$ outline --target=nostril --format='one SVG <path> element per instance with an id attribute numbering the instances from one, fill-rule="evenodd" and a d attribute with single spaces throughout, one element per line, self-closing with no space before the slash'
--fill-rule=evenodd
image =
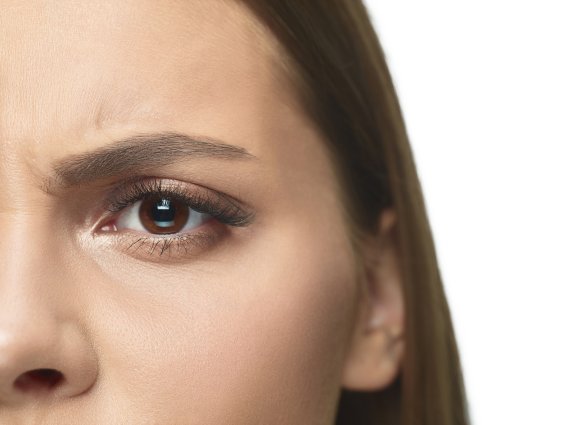
<path id="1" fill-rule="evenodd" d="M 52 389 L 60 384 L 63 380 L 63 376 L 61 372 L 53 369 L 35 369 L 22 374 L 18 377 L 14 383 L 14 386 L 18 389 L 24 392 L 38 392 Z"/>

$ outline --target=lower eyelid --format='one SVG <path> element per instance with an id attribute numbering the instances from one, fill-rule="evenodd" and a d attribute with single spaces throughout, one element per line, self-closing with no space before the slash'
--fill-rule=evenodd
<path id="1" fill-rule="evenodd" d="M 197 228 L 187 232 L 161 235 L 127 229 L 111 231 L 100 231 L 93 234 L 94 238 L 100 242 L 99 249 L 116 251 L 142 261 L 159 263 L 176 262 L 185 262 L 212 248 L 231 232 L 229 228 L 212 217 Z"/>

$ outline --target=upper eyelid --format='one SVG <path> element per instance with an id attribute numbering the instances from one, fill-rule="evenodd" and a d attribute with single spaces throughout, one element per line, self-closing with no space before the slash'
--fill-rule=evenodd
<path id="1" fill-rule="evenodd" d="M 225 224 L 239 227 L 249 225 L 253 220 L 256 214 L 250 207 L 239 200 L 222 192 L 196 184 L 172 179 L 151 177 L 137 177 L 115 185 L 107 197 L 104 209 L 111 214 L 117 214 L 149 195 L 156 193 L 162 193 L 167 196 L 174 196 L 186 201 L 190 208 L 200 212 L 211 213 L 198 207 L 205 205 L 221 210 L 222 215 L 234 216 L 234 220 L 226 220 Z M 218 218 L 219 214 L 212 213 L 213 217 Z"/>
<path id="2" fill-rule="evenodd" d="M 106 197 L 106 201 L 110 202 L 116 199 L 126 197 L 129 191 L 138 188 L 143 185 L 147 185 L 151 182 L 159 181 L 160 188 L 167 186 L 162 186 L 162 181 L 175 182 L 166 187 L 176 186 L 175 187 L 176 192 L 186 193 L 186 190 L 179 190 L 181 185 L 193 185 L 189 183 L 183 183 L 174 180 L 150 177 L 145 178 L 135 177 L 115 184 L 111 187 Z M 148 194 L 150 192 L 150 188 L 146 186 Z"/>
<path id="3" fill-rule="evenodd" d="M 229 195 L 221 191 L 198 184 L 169 178 L 146 176 L 136 176 L 124 181 L 120 182 L 112 186 L 106 197 L 107 203 L 120 197 L 124 197 L 128 190 L 140 185 L 151 183 L 159 182 L 159 184 L 164 184 L 162 191 L 174 195 L 185 195 L 188 197 L 194 197 L 196 191 L 204 193 L 213 194 L 217 197 L 226 200 L 232 204 L 246 210 L 251 210 L 251 207 L 245 202 L 231 195 Z M 196 188 L 196 190 L 188 189 L 192 187 Z M 149 190 L 148 193 L 154 193 Z"/>
<path id="4" fill-rule="evenodd" d="M 197 195 L 185 185 L 196 186 L 199 190 L 203 190 L 211 191 L 200 186 L 188 183 L 184 183 L 167 179 L 148 178 L 150 179 L 133 179 L 124 183 L 119 184 L 114 187 L 107 196 L 105 202 L 107 206 L 115 205 L 119 203 L 124 203 L 128 202 L 130 205 L 139 200 L 144 199 L 145 196 L 157 193 L 175 197 L 192 199 Z M 157 182 L 159 182 L 160 187 L 152 186 L 140 187 L 140 185 L 148 185 Z M 161 186 L 163 181 L 174 182 L 167 185 Z M 216 196 L 218 192 L 212 191 Z M 118 212 L 121 208 L 115 211 Z"/>

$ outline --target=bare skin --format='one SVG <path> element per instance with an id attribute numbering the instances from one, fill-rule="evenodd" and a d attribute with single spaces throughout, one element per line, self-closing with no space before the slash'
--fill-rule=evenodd
<path id="1" fill-rule="evenodd" d="M 332 424 L 341 388 L 372 391 L 386 387 L 399 372 L 404 345 L 389 338 L 402 332 L 403 312 L 396 255 L 388 237 L 396 219 L 390 211 L 379 218 L 382 231 L 368 246 L 364 278 L 359 280 L 340 201 L 336 177 L 319 131 L 300 109 L 291 84 L 276 65 L 282 49 L 244 6 L 230 1 L 32 1 L 0 0 L 0 290 L 0 423 L 19 424 Z M 176 215 L 185 206 L 178 196 L 212 200 L 226 217 L 221 220 L 208 211 L 187 210 L 191 221 L 176 233 L 154 234 L 144 224 L 139 191 L 166 188 L 153 198 L 177 200 Z M 151 135 L 162 132 L 187 135 L 195 140 L 176 140 L 178 152 L 158 160 L 168 143 L 153 140 Z M 143 141 L 119 142 L 140 133 L 150 135 Z"/>

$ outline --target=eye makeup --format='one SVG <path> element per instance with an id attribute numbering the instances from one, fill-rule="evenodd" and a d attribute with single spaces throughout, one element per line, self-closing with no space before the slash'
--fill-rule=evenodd
<path id="1" fill-rule="evenodd" d="M 94 235 L 109 238 L 128 254 L 147 258 L 151 256 L 192 256 L 211 247 L 228 233 L 230 227 L 246 227 L 252 223 L 254 214 L 249 207 L 227 194 L 198 185 L 176 180 L 151 177 L 137 177 L 115 185 L 104 201 L 104 211 L 94 231 Z"/>

